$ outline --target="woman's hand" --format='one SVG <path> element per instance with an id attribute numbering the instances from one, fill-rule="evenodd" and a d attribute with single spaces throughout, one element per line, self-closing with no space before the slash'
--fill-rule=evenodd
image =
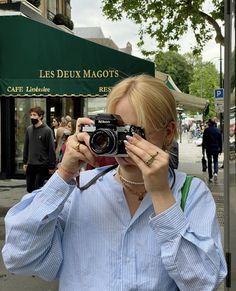
<path id="1" fill-rule="evenodd" d="M 88 163 L 96 167 L 96 157 L 91 151 L 89 147 L 89 140 L 90 138 L 87 132 L 80 132 L 80 128 L 81 124 L 88 125 L 94 124 L 92 120 L 88 118 L 77 118 L 77 128 L 76 133 L 68 138 L 66 145 L 66 149 L 58 170 L 58 174 L 66 181 L 68 181 L 77 176 L 78 176 L 82 166 L 86 163 Z"/>
<path id="2" fill-rule="evenodd" d="M 168 181 L 169 154 L 167 153 L 157 146 L 144 139 L 135 133 L 132 137 L 129 137 L 127 142 L 125 143 L 127 152 L 130 158 L 135 162 L 142 173 L 146 191 L 150 193 L 152 197 L 153 202 L 156 213 L 160 213 L 175 203 L 175 200 L 172 194 Z"/>

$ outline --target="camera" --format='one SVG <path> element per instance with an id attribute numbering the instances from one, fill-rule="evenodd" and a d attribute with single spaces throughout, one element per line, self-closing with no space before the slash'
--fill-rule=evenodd
<path id="1" fill-rule="evenodd" d="M 87 132 L 90 136 L 90 148 L 96 155 L 105 156 L 127 157 L 127 153 L 125 147 L 124 140 L 127 140 L 126 135 L 132 136 L 134 132 L 145 138 L 144 132 L 143 128 L 132 125 L 125 124 L 119 115 L 103 113 L 95 116 L 95 125 L 82 125 L 80 132 Z"/>

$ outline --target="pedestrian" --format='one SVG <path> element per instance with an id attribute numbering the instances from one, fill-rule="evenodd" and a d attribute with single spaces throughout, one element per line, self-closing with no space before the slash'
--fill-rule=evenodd
<path id="1" fill-rule="evenodd" d="M 75 133 L 76 129 L 76 120 L 74 119 L 70 119 L 72 120 L 68 121 L 67 126 L 65 127 L 62 139 L 62 143 L 61 148 L 59 152 L 58 159 L 58 163 L 60 163 L 63 157 L 66 147 L 66 143 L 69 136 Z"/>
<path id="2" fill-rule="evenodd" d="M 117 290 L 160 290 L 165 291 L 188 290 L 216 290 L 226 275 L 226 265 L 221 243 L 220 231 L 217 219 L 215 202 L 205 183 L 196 177 L 192 180 L 184 210 L 180 207 L 181 191 L 187 174 L 169 169 L 169 155 L 167 151 L 177 133 L 177 119 L 175 99 L 164 83 L 153 77 L 144 75 L 124 79 L 114 86 L 107 99 L 107 110 L 111 122 L 106 129 L 110 128 L 109 135 L 114 133 L 119 120 L 128 125 L 129 130 L 118 127 L 121 132 L 127 132 L 123 144 L 121 138 L 116 145 L 122 146 L 122 156 L 116 155 L 118 166 L 106 167 L 80 172 L 81 163 L 90 163 L 96 167 L 96 156 L 92 148 L 98 145 L 93 143 L 88 132 L 83 130 L 69 137 L 61 166 L 44 187 L 23 198 L 22 202 L 10 210 L 5 218 L 6 238 L 2 253 L 6 267 L 12 272 L 18 274 L 33 274 L 48 280 L 59 278 L 59 291 L 74 290 L 78 291 Z M 94 124 L 90 118 L 81 118 L 80 124 Z M 99 143 L 102 147 L 104 139 L 96 135 Z M 75 182 L 75 178 L 79 175 L 79 186 Z M 101 120 L 100 124 L 107 125 L 107 120 Z"/>
<path id="3" fill-rule="evenodd" d="M 214 120 L 210 119 L 209 118 L 208 122 L 208 126 L 204 131 L 203 135 L 202 148 L 203 155 L 204 157 L 206 151 L 207 161 L 209 182 L 212 182 L 213 176 L 215 181 L 217 181 L 218 171 L 218 158 L 220 153 L 221 155 L 222 151 L 222 136 L 219 129 L 218 129 Z M 212 159 L 213 161 L 213 172 L 212 169 Z"/>
<path id="4" fill-rule="evenodd" d="M 53 136 L 55 145 L 55 149 L 57 147 L 56 138 L 57 134 L 57 130 L 59 127 L 60 123 L 60 119 L 58 117 L 54 117 L 52 120 L 52 126 Z"/>
<path id="5" fill-rule="evenodd" d="M 31 192 L 42 187 L 44 183 L 48 178 L 55 168 L 56 157 L 55 156 L 55 147 L 54 143 L 53 134 L 51 128 L 43 122 L 44 112 L 40 107 L 31 108 L 29 112 L 32 125 L 28 127 L 26 132 L 24 145 L 23 156 L 23 169 L 26 175 L 27 191 Z"/>
<path id="6" fill-rule="evenodd" d="M 191 135 L 191 139 L 194 139 L 196 136 L 196 127 L 197 129 L 196 122 L 194 121 L 192 121 L 189 131 Z"/>
<path id="7" fill-rule="evenodd" d="M 58 161 L 59 163 L 59 158 L 60 152 L 62 145 L 63 144 L 65 140 L 65 136 L 64 133 L 65 131 L 69 131 L 71 129 L 68 129 L 68 123 L 73 119 L 68 115 L 64 116 L 66 117 L 61 117 L 61 119 L 59 127 L 57 131 L 56 140 L 57 145 L 56 150 L 57 163 Z"/>

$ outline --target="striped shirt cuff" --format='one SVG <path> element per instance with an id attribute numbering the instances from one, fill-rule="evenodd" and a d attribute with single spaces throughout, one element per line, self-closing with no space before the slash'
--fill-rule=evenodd
<path id="1" fill-rule="evenodd" d="M 175 203 L 175 204 L 165 211 L 157 215 L 154 215 L 150 217 L 150 219 L 149 223 L 157 238 L 160 242 L 163 242 L 171 240 L 175 238 L 175 237 L 184 233 L 188 227 L 188 223 L 182 210 L 178 203 Z"/>

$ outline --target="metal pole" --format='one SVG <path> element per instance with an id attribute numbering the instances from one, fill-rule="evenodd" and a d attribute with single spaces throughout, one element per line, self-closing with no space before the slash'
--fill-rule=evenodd
<path id="1" fill-rule="evenodd" d="M 222 66 L 222 46 L 220 43 L 220 88 L 223 88 L 223 81 Z M 220 130 L 223 135 L 224 127 L 224 121 L 223 114 L 221 111 L 219 118 L 220 116 Z"/>
<path id="2" fill-rule="evenodd" d="M 180 111 L 179 116 L 179 133 L 180 137 L 179 135 L 180 140 L 179 138 L 180 143 L 182 143 L 182 114 Z"/>
<path id="3" fill-rule="evenodd" d="M 224 246 L 225 252 L 228 268 L 228 274 L 225 281 L 225 290 L 229 290 L 231 287 L 231 250 L 232 246 L 230 241 L 233 240 L 231 236 L 233 233 L 233 227 L 231 230 L 231 213 L 233 213 L 230 207 L 231 200 L 230 193 L 230 181 L 229 158 L 229 130 L 230 100 L 230 96 L 231 92 L 230 87 L 230 74 L 231 56 L 232 34 L 232 0 L 225 0 L 224 19 L 225 17 L 225 40 L 224 63 L 224 114 L 225 118 L 224 123 Z"/>
<path id="4" fill-rule="evenodd" d="M 223 88 L 223 81 L 222 66 L 222 46 L 220 43 L 220 88 Z"/>

